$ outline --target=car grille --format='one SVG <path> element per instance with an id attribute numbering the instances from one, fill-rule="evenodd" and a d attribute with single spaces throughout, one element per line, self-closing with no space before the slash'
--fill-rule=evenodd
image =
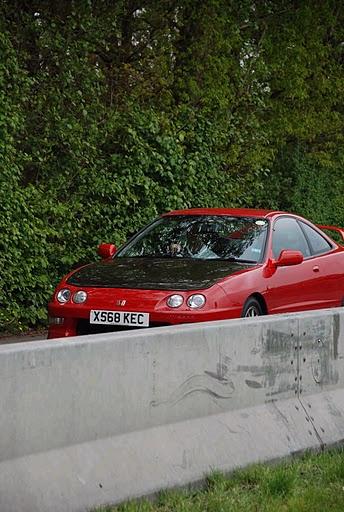
<path id="1" fill-rule="evenodd" d="M 136 327 L 116 326 L 108 325 L 90 324 L 89 320 L 84 319 L 80 319 L 77 324 L 76 332 L 78 336 L 79 335 L 98 334 L 102 333 L 117 332 L 133 330 L 141 329 L 145 329 L 147 327 Z M 152 322 L 154 323 L 150 323 L 149 327 L 158 327 L 171 325 L 166 323 L 156 323 Z"/>

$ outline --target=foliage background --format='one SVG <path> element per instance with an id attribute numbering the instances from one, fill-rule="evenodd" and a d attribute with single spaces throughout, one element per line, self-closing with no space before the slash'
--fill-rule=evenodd
<path id="1" fill-rule="evenodd" d="M 169 209 L 202 206 L 244 206 L 286 209 L 304 215 L 316 222 L 344 225 L 343 106 L 344 19 L 342 2 L 326 0 L 296 2 L 289 0 L 205 0 L 73 0 L 1 0 L 0 13 L 0 329 L 23 328 L 46 321 L 46 304 L 59 278 L 73 265 L 95 258 L 95 248 L 102 240 L 119 244 L 153 217 Z"/>

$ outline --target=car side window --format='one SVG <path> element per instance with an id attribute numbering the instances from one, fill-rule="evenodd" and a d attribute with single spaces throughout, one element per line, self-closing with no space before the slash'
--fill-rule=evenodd
<path id="1" fill-rule="evenodd" d="M 272 249 L 275 260 L 278 258 L 282 250 L 297 250 L 302 253 L 304 257 L 308 257 L 311 255 L 309 246 L 300 226 L 298 224 L 296 220 L 290 217 L 281 217 L 275 222 L 273 230 L 272 241 Z"/>
<path id="2" fill-rule="evenodd" d="M 299 222 L 310 244 L 313 256 L 314 255 L 325 253 L 331 250 L 332 248 L 331 244 L 320 234 L 316 231 L 310 226 L 303 222 Z"/>

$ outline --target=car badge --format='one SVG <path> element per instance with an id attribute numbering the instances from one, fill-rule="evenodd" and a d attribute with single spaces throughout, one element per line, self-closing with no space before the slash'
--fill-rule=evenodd
<path id="1" fill-rule="evenodd" d="M 116 302 L 116 305 L 119 306 L 125 306 L 126 302 L 126 300 L 120 299 L 119 298 Z"/>

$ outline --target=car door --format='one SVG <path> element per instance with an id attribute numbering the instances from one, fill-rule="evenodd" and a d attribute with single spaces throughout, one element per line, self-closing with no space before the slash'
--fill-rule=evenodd
<path id="1" fill-rule="evenodd" d="M 314 292 L 317 296 L 317 301 L 322 304 L 321 308 L 340 306 L 344 296 L 344 271 L 342 254 L 336 251 L 336 246 L 324 237 L 322 233 L 304 221 L 298 220 L 300 226 L 308 241 L 311 250 L 313 266 L 312 269 L 317 274 L 316 285 Z"/>
<path id="2" fill-rule="evenodd" d="M 272 258 L 276 260 L 279 256 L 281 251 L 287 249 L 300 251 L 304 255 L 304 260 L 301 264 L 276 268 L 268 278 L 266 299 L 268 304 L 269 313 L 281 313 L 293 311 L 301 311 L 311 309 L 316 309 L 329 306 L 327 299 L 331 294 L 324 290 L 323 274 L 319 272 L 319 264 L 318 257 L 313 255 L 311 245 L 297 219 L 289 216 L 282 216 L 275 220 L 272 231 L 271 248 Z"/>

